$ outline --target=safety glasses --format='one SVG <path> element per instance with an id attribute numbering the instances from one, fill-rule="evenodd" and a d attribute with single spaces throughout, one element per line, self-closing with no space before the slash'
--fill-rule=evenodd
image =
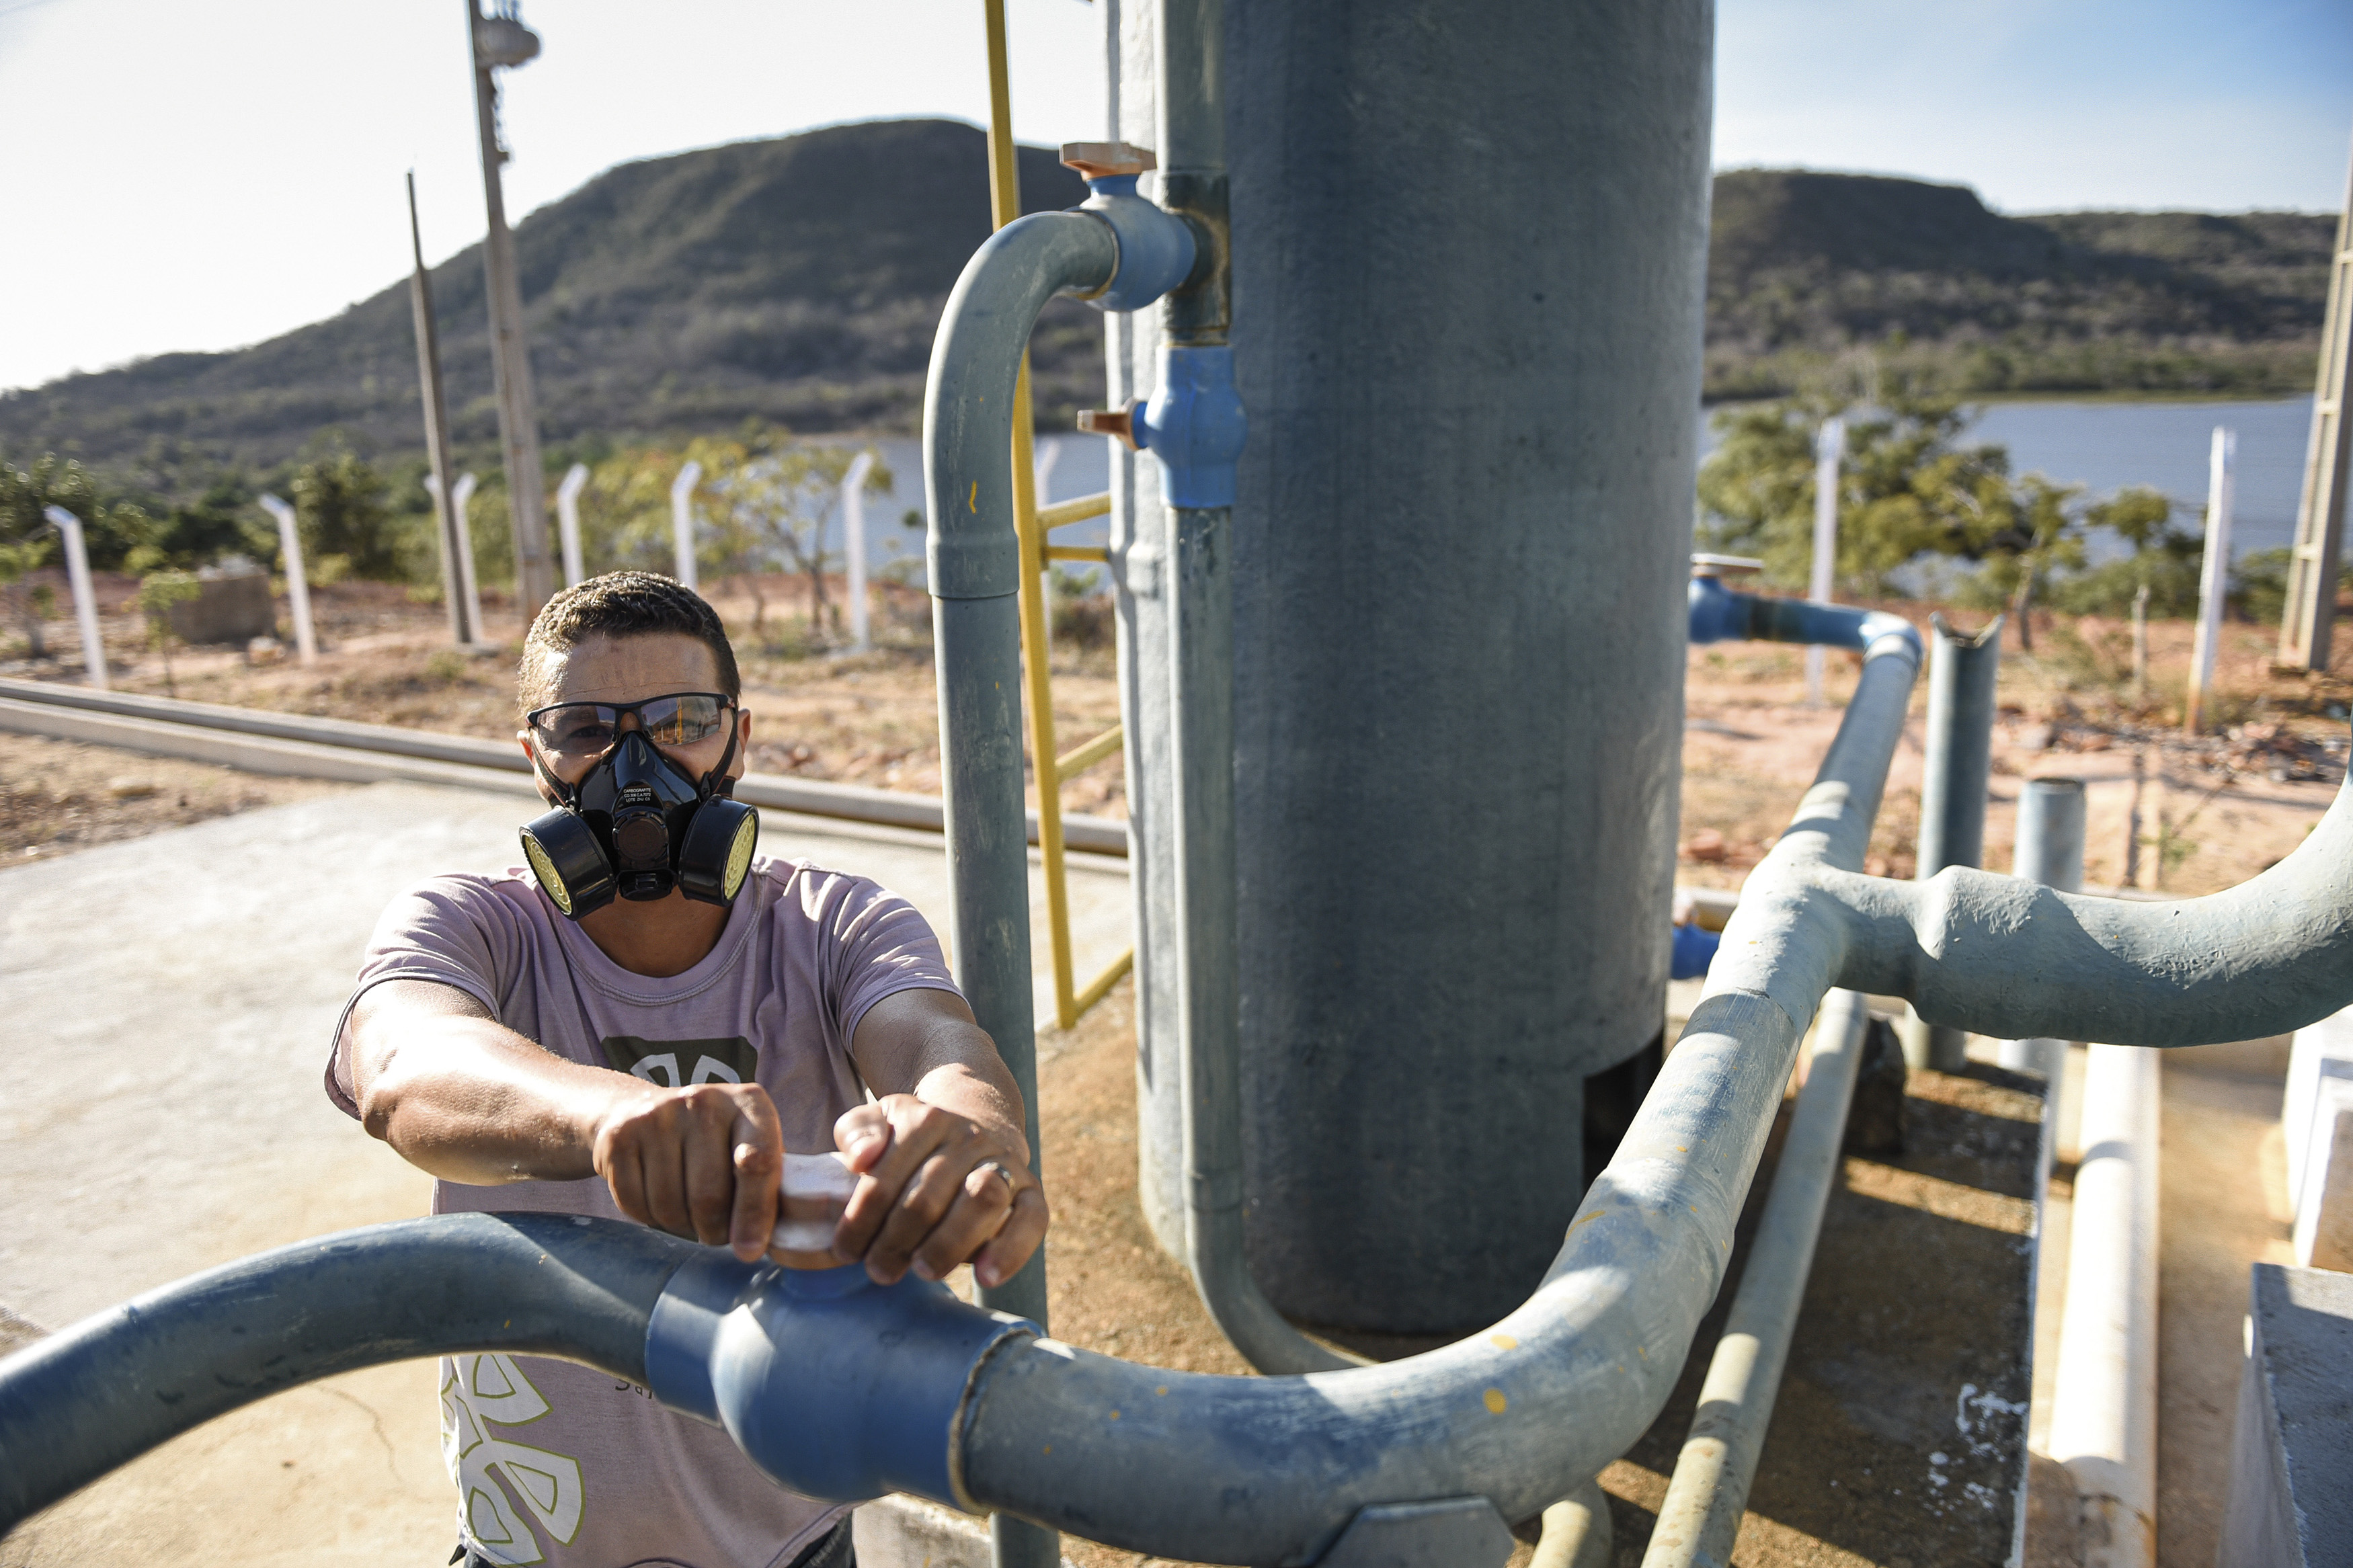
<path id="1" fill-rule="evenodd" d="M 576 702 L 554 704 L 529 711 L 524 717 L 544 751 L 566 758 L 594 757 L 611 748 L 618 733 L 621 716 L 635 713 L 647 739 L 659 746 L 688 746 L 715 735 L 736 703 L 722 694 L 681 691 L 625 704 Z"/>

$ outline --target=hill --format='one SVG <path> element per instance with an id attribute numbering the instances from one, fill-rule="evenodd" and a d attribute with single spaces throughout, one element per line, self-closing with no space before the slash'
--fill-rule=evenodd
<path id="1" fill-rule="evenodd" d="M 988 231 L 984 137 L 957 122 L 914 121 L 851 125 L 622 164 L 523 220 L 516 238 L 545 439 L 554 447 L 579 437 L 723 429 L 754 416 L 805 431 L 914 428 L 936 320 L 960 268 Z M 1894 178 L 1737 170 L 1716 178 L 1708 288 L 1707 395 L 1759 396 L 1852 377 L 1860 359 L 1964 392 L 2285 394 L 2309 387 L 2335 218 L 2294 213 L 1997 215 L 1965 188 Z M 202 462 L 280 463 L 323 428 L 339 426 L 362 449 L 408 450 L 421 444 L 406 279 L 331 319 L 232 353 L 166 354 L 0 396 L 0 454 L 20 460 L 47 448 L 111 462 L 169 447 Z M 433 270 L 455 437 L 462 447 L 492 443 L 495 428 L 479 248 L 470 248 Z M 1042 321 L 1034 353 L 1041 422 L 1066 427 L 1070 411 L 1101 397 L 1100 318 L 1082 305 L 1058 300 Z M 1019 151 L 1025 211 L 1074 205 L 1084 187 L 1043 148 Z"/>
<path id="2" fill-rule="evenodd" d="M 2291 394 L 2309 390 L 2326 299 L 2334 215 L 2091 212 L 2011 216 L 1990 212 L 1968 188 L 1893 178 L 1774 171 L 1728 171 L 1715 179 L 1708 282 L 1707 382 L 1711 397 L 1768 395 L 1804 385 L 1868 348 L 1883 366 L 1912 370 L 1955 392 Z"/>
<path id="3" fill-rule="evenodd" d="M 914 427 L 938 315 L 963 266 L 990 230 L 984 135 L 976 128 L 939 120 L 847 125 L 619 165 L 520 222 L 514 236 L 544 437 L 554 444 L 586 434 L 721 430 L 754 416 L 800 429 Z M 98 460 L 132 457 L 158 438 L 230 461 L 269 464 L 290 456 L 318 429 L 340 426 L 364 449 L 422 447 L 411 307 L 406 277 L 337 316 L 248 348 L 218 353 L 170 353 L 0 396 L 0 450 L 14 458 L 50 448 Z M 494 443 L 497 427 L 480 245 L 431 269 L 454 441 Z M 1057 301 L 1042 321 L 1032 350 L 1040 407 L 1061 416 L 1101 395 L 1100 315 L 1077 302 Z M 1021 147 L 1018 162 L 1025 212 L 1069 207 L 1086 198 L 1084 183 L 1045 149 Z"/>

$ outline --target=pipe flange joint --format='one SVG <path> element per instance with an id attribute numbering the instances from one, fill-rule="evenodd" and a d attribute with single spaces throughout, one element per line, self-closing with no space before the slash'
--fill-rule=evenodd
<path id="1" fill-rule="evenodd" d="M 1106 311 L 1130 311 L 1150 304 L 1186 281 L 1195 266 L 1197 243 L 1192 226 L 1137 195 L 1135 174 L 1105 174 L 1089 180 L 1092 195 L 1077 210 L 1104 222 L 1113 231 L 1118 248 L 1118 263 L 1110 282 L 1086 301 Z"/>
<path id="2" fill-rule="evenodd" d="M 854 1502 L 901 1490 L 961 1508 L 955 1458 L 956 1427 L 973 1370 L 1008 1335 L 1039 1333 L 1028 1321 L 965 1305 L 945 1288 L 908 1275 L 892 1286 L 873 1286 L 862 1265 L 798 1271 L 742 1262 L 713 1247 L 678 1268 L 652 1311 L 645 1342 L 649 1389 L 662 1405 L 723 1427 L 750 1458 L 776 1481 L 811 1498 Z"/>
<path id="3" fill-rule="evenodd" d="M 1234 384 L 1232 350 L 1228 345 L 1163 345 L 1158 352 L 1158 386 L 1147 403 L 1134 411 L 1131 423 L 1135 446 L 1153 452 L 1163 467 L 1163 496 L 1167 504 L 1182 508 L 1231 507 L 1236 497 L 1236 466 L 1247 437 L 1247 417 Z"/>

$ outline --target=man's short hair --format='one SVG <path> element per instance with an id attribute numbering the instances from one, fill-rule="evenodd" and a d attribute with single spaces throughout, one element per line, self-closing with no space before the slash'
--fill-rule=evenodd
<path id="1" fill-rule="evenodd" d="M 720 616 L 703 598 L 671 577 L 638 571 L 621 571 L 593 577 L 554 595 L 541 610 L 525 637 L 518 671 L 519 701 L 526 711 L 547 701 L 551 695 L 548 669 L 552 658 L 596 637 L 616 637 L 667 634 L 683 636 L 702 642 L 712 653 L 722 691 L 732 699 L 741 695 L 740 673 Z"/>

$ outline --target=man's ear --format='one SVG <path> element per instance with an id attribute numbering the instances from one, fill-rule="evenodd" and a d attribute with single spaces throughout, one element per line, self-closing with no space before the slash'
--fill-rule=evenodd
<path id="1" fill-rule="evenodd" d="M 728 777 L 740 778 L 746 773 L 752 729 L 752 715 L 749 710 L 738 707 L 736 723 L 738 727 L 736 752 Z"/>
<path id="2" fill-rule="evenodd" d="M 539 765 L 534 736 L 528 728 L 516 731 L 516 740 L 528 763 L 533 763 L 532 772 L 533 784 L 544 802 L 552 806 L 562 805 L 561 801 L 547 786 Z"/>

